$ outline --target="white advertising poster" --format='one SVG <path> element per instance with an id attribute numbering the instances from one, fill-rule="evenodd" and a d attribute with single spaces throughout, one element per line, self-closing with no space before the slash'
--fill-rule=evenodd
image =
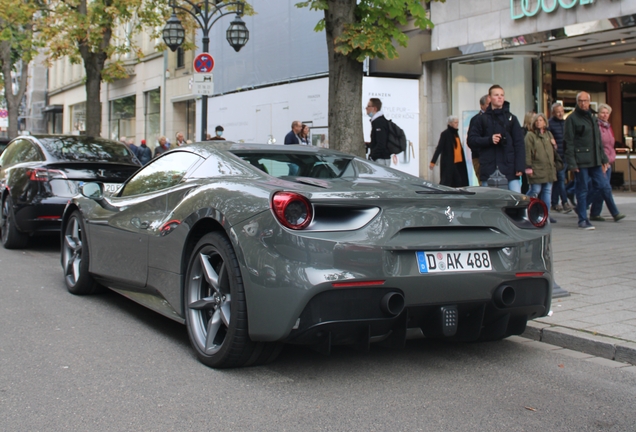
<path id="1" fill-rule="evenodd" d="M 312 133 L 312 143 L 323 146 L 328 145 L 328 78 L 311 80 L 225 95 L 208 99 L 208 131 L 212 132 L 218 124 L 224 127 L 224 136 L 229 140 L 239 142 L 268 143 L 283 144 L 285 135 L 290 131 L 292 121 L 298 120 L 309 125 Z M 418 81 L 414 80 L 365 77 L 363 83 L 363 98 L 360 102 L 361 109 L 370 97 L 379 97 L 383 102 L 383 110 L 387 118 L 392 120 L 404 130 L 408 141 L 407 152 L 394 156 L 391 166 L 414 175 L 419 175 L 419 156 Z M 365 142 L 370 139 L 370 123 L 366 115 L 363 121 Z"/>

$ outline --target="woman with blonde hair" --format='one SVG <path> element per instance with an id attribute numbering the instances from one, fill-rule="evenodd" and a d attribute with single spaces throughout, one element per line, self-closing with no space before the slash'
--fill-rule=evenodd
<path id="1" fill-rule="evenodd" d="M 547 130 L 548 121 L 544 114 L 539 113 L 534 116 L 531 124 L 532 130 L 527 133 L 525 138 L 526 158 L 526 173 L 528 177 L 530 188 L 527 195 L 533 197 L 537 197 L 543 201 L 549 210 L 551 203 L 552 185 L 556 178 L 557 165 L 555 148 L 557 143 L 552 136 L 551 132 Z M 550 222 L 554 223 L 556 220 L 550 218 Z"/>

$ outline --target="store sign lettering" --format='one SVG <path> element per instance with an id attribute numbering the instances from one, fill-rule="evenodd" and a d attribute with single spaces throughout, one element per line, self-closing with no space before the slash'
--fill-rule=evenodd
<path id="1" fill-rule="evenodd" d="M 559 7 L 566 9 L 572 8 L 578 4 L 583 5 L 593 4 L 595 0 L 510 0 L 511 10 L 511 18 L 514 20 L 526 17 L 531 17 L 536 15 L 541 10 L 546 13 L 550 13 L 554 11 Z"/>

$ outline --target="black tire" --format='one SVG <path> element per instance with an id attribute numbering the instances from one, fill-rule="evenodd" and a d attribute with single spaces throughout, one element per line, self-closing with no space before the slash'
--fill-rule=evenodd
<path id="1" fill-rule="evenodd" d="M 189 261 L 184 287 L 184 309 L 189 338 L 199 360 L 208 366 L 215 368 L 226 368 L 259 365 L 274 360 L 280 349 L 281 344 L 273 343 L 254 342 L 249 339 L 247 308 L 242 278 L 237 258 L 229 240 L 219 231 L 204 236 L 195 247 Z"/>
<path id="2" fill-rule="evenodd" d="M 88 244 L 86 240 L 84 222 L 80 212 L 75 210 L 71 215 L 66 222 L 63 228 L 63 234 L 61 252 L 61 261 L 64 272 L 64 276 L 68 291 L 73 294 L 78 295 L 82 295 L 95 294 L 103 291 L 103 287 L 95 282 L 89 272 L 89 264 L 90 260 Z"/>
<path id="3" fill-rule="evenodd" d="M 15 221 L 15 217 L 13 209 L 13 205 L 11 197 L 8 194 L 2 204 L 0 224 L 0 237 L 4 248 L 9 249 L 20 249 L 24 248 L 28 245 L 29 235 L 18 231 Z"/>

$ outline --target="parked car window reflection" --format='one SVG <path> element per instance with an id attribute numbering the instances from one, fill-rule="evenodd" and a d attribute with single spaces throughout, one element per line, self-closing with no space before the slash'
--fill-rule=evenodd
<path id="1" fill-rule="evenodd" d="M 128 196 L 152 192 L 168 188 L 177 185 L 183 178 L 191 166 L 201 158 L 193 153 L 185 152 L 179 152 L 169 153 L 164 156 L 154 160 L 134 175 L 124 187 L 121 196 Z"/>
<path id="2" fill-rule="evenodd" d="M 126 146 L 118 142 L 98 138 L 94 138 L 83 136 L 68 136 L 64 137 L 40 138 L 40 141 L 47 151 L 55 158 L 59 160 L 72 161 L 80 160 L 85 161 L 103 161 L 123 163 L 135 163 L 133 154 Z"/>
<path id="3" fill-rule="evenodd" d="M 19 139 L 12 142 L 2 154 L 0 164 L 1 166 L 6 167 L 20 163 L 27 162 L 40 161 L 44 160 L 43 157 L 36 147 L 30 142 L 24 139 Z"/>
<path id="4" fill-rule="evenodd" d="M 254 152 L 246 152 L 234 151 L 235 154 L 252 165 L 269 174 L 275 177 L 295 176 L 299 176 L 315 178 L 338 178 L 345 174 L 352 175 L 350 164 L 352 158 L 335 155 L 313 154 L 305 154 L 295 153 L 285 154 L 277 152 L 268 153 Z"/>

